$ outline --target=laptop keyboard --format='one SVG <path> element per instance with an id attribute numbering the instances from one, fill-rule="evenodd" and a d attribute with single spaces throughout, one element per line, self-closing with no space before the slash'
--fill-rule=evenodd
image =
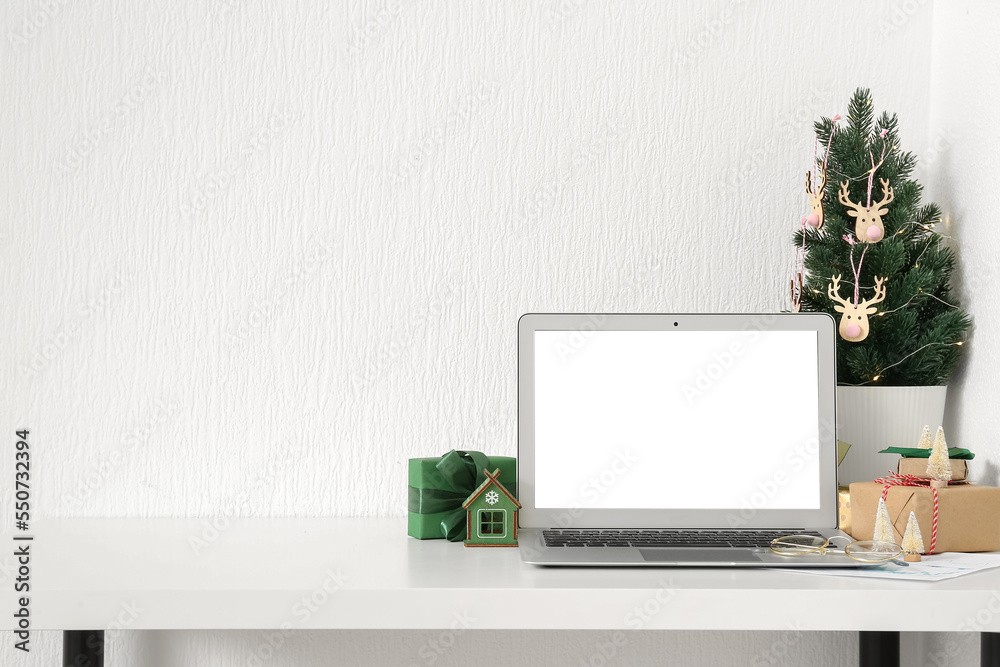
<path id="1" fill-rule="evenodd" d="M 550 547 L 768 547 L 771 541 L 779 537 L 795 534 L 820 535 L 814 531 L 778 530 L 693 530 L 609 529 L 545 529 L 543 533 L 544 544 Z"/>

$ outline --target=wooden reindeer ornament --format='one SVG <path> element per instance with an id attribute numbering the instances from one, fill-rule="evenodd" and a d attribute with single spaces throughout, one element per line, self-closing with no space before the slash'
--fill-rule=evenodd
<path id="1" fill-rule="evenodd" d="M 871 204 L 869 191 L 869 206 L 851 201 L 848 190 L 849 182 L 841 182 L 838 198 L 841 204 L 848 208 L 847 215 L 856 218 L 855 234 L 858 239 L 865 240 L 870 243 L 875 243 L 883 239 L 885 235 L 885 229 L 881 218 L 889 211 L 886 205 L 892 202 L 894 198 L 894 193 L 887 179 L 880 179 L 883 193 L 881 201 Z"/>
<path id="2" fill-rule="evenodd" d="M 812 175 L 810 171 L 807 171 L 806 180 L 806 191 L 808 196 L 811 209 L 810 215 L 806 217 L 806 222 L 818 231 L 823 227 L 825 220 L 824 208 L 825 190 L 825 186 L 827 182 L 827 173 L 825 165 L 819 170 L 823 178 L 814 192 L 812 186 Z"/>
<path id="3" fill-rule="evenodd" d="M 802 236 L 802 246 L 796 248 L 795 263 L 792 277 L 790 281 L 791 312 L 801 312 L 801 302 L 804 289 L 804 282 L 805 270 L 804 265 L 806 248 L 805 247 L 805 227 L 807 223 L 806 218 L 802 218 L 800 225 L 800 229 Z"/>
<path id="4" fill-rule="evenodd" d="M 791 312 L 797 313 L 801 311 L 801 299 L 804 286 L 802 273 L 795 273 L 790 281 L 790 288 L 791 304 L 790 308 Z"/>
<path id="5" fill-rule="evenodd" d="M 834 115 L 830 122 L 830 129 L 822 162 L 818 160 L 817 154 L 818 146 L 818 137 L 814 139 L 813 156 L 813 162 L 816 172 L 822 179 L 814 190 L 811 171 L 807 171 L 806 178 L 806 190 L 812 212 L 805 219 L 805 223 L 818 231 L 822 229 L 825 221 L 824 201 L 825 197 L 825 188 L 828 176 L 827 165 L 833 138 L 837 128 L 837 122 L 842 118 L 838 115 Z"/>
<path id="6" fill-rule="evenodd" d="M 833 307 L 838 312 L 842 313 L 838 329 L 840 336 L 850 342 L 861 342 L 869 335 L 869 325 L 868 316 L 878 312 L 874 305 L 884 300 L 885 296 L 884 279 L 875 276 L 876 290 L 872 299 L 858 300 L 858 290 L 856 286 L 854 301 L 842 299 L 839 294 L 839 283 L 841 275 L 836 275 L 828 286 L 828 297 L 840 304 Z"/>

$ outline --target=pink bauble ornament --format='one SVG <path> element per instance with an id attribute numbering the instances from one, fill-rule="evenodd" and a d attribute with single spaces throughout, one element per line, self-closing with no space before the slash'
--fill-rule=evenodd
<path id="1" fill-rule="evenodd" d="M 806 221 L 808 225 L 815 228 L 819 226 L 819 216 L 814 213 L 806 217 Z"/>
<path id="2" fill-rule="evenodd" d="M 855 338 L 859 336 L 861 332 L 860 325 L 853 323 L 846 325 L 845 332 L 849 338 Z"/>
<path id="3" fill-rule="evenodd" d="M 866 234 L 870 242 L 874 242 L 879 241 L 882 237 L 882 230 L 876 225 L 872 225 L 867 228 Z"/>

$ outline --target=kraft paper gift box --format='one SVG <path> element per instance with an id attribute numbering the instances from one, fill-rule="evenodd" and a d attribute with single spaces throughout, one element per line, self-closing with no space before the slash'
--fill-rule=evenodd
<path id="1" fill-rule="evenodd" d="M 939 506 L 937 537 L 934 553 L 992 551 L 1000 550 L 1000 488 L 962 483 L 938 490 Z M 926 553 L 930 551 L 933 510 L 933 498 L 931 489 L 923 486 L 891 486 L 887 492 L 886 503 L 897 544 L 901 543 L 910 512 L 915 512 L 921 532 Z M 851 518 L 851 535 L 857 540 L 869 540 L 873 538 L 877 506 L 885 485 L 875 482 L 862 482 L 850 484 Z"/>
<path id="2" fill-rule="evenodd" d="M 909 458 L 901 457 L 898 464 L 897 473 L 903 475 L 909 475 L 923 479 L 929 479 L 930 477 L 926 472 L 928 462 L 929 458 Z M 963 459 L 949 459 L 952 471 L 952 481 L 962 481 L 967 479 L 968 469 L 968 461 Z"/>
<path id="3" fill-rule="evenodd" d="M 451 451 L 443 456 L 408 459 L 408 535 L 420 539 L 448 539 L 452 541 L 460 541 L 466 538 L 466 513 L 461 504 L 486 478 L 480 468 L 501 469 L 497 480 L 516 497 L 517 491 L 516 458 L 497 456 L 488 457 L 480 452 Z"/>

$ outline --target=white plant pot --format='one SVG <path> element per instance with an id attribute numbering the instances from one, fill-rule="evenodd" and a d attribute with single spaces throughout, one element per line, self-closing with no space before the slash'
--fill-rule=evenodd
<path id="1" fill-rule="evenodd" d="M 947 386 L 867 387 L 837 387 L 837 436 L 839 440 L 849 443 L 851 447 L 838 469 L 839 484 L 845 485 L 853 482 L 868 481 L 885 475 L 889 469 L 894 469 L 898 456 L 876 453 L 889 446 L 916 447 L 924 425 L 929 425 L 932 433 L 943 423 Z"/>

